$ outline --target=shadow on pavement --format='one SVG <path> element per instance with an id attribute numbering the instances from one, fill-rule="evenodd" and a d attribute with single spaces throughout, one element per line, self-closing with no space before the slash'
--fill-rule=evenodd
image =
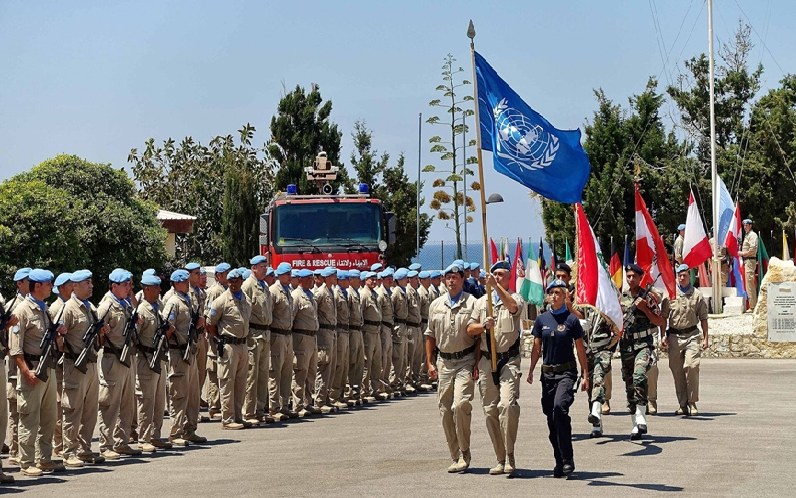
<path id="1" fill-rule="evenodd" d="M 660 413 L 656 416 L 664 418 L 680 418 L 684 420 L 708 421 L 713 420 L 718 417 L 731 416 L 736 416 L 738 413 L 730 412 L 707 412 L 694 416 L 690 416 L 678 415 L 674 413 Z"/>
<path id="2" fill-rule="evenodd" d="M 603 487 L 614 486 L 631 488 L 664 492 L 682 492 L 685 488 L 678 486 L 671 486 L 663 484 L 639 483 L 634 484 L 618 483 L 606 481 L 592 480 L 596 478 L 585 478 L 581 476 L 585 473 L 580 473 L 576 471 L 574 479 L 587 480 L 591 481 L 587 484 L 590 486 L 601 486 Z"/>

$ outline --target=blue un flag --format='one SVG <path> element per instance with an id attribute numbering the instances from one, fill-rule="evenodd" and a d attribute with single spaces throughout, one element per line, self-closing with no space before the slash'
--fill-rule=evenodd
<path id="1" fill-rule="evenodd" d="M 581 203 L 582 193 L 589 176 L 590 166 L 587 155 L 580 143 L 580 130 L 560 130 L 554 127 L 543 117 L 524 102 L 476 51 L 475 56 L 477 77 L 482 149 L 493 152 L 494 169 L 549 199 L 565 203 Z"/>

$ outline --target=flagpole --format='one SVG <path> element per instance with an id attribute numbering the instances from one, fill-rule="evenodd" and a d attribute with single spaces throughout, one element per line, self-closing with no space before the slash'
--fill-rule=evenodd
<path id="1" fill-rule="evenodd" d="M 466 161 L 467 163 L 466 148 L 466 115 L 465 111 L 462 111 L 463 129 L 462 128 L 463 139 L 463 154 L 464 158 L 463 163 L 463 192 L 465 213 L 464 214 L 464 233 L 465 247 L 464 251 L 465 259 L 469 259 L 468 252 L 468 241 L 467 224 L 468 226 L 467 217 L 468 208 L 467 199 L 467 168 Z M 455 150 L 455 144 L 454 146 L 454 152 Z M 488 268 L 484 269 L 488 271 Z"/>
<path id="2" fill-rule="evenodd" d="M 474 112 L 476 127 L 476 144 L 478 169 L 480 188 L 480 197 L 482 212 L 483 250 L 483 258 L 485 269 L 490 268 L 489 263 L 487 249 L 488 238 L 486 204 L 482 154 L 481 143 L 481 132 L 479 110 L 478 83 L 475 60 L 474 38 L 476 34 L 472 20 L 470 20 L 467 32 L 467 36 L 471 41 L 470 45 L 473 74 Z M 489 330 L 489 335 L 491 359 L 492 378 L 495 386 L 499 386 L 499 374 L 497 367 L 496 349 L 497 349 L 494 330 Z M 487 278 L 486 285 L 486 290 L 487 316 L 492 317 L 493 315 L 492 291 Z"/>
<path id="3" fill-rule="evenodd" d="M 420 236 L 420 187 L 421 165 L 422 137 L 422 111 L 419 115 L 418 136 L 418 173 L 416 189 L 416 256 L 419 262 Z"/>
<path id="4" fill-rule="evenodd" d="M 715 105 L 714 72 L 713 29 L 713 17 L 712 0 L 708 0 L 709 60 L 709 66 L 710 110 L 711 156 L 711 171 L 713 202 L 713 235 L 714 239 L 713 250 L 713 273 L 712 290 L 713 312 L 717 314 L 722 314 L 721 290 L 721 283 L 718 236 L 717 232 L 719 224 L 719 210 L 718 179 L 716 159 Z"/>

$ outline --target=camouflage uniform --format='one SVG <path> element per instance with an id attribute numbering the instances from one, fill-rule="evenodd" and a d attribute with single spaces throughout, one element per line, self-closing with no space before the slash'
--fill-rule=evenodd
<path id="1" fill-rule="evenodd" d="M 654 338 L 658 333 L 658 327 L 652 324 L 643 311 L 636 308 L 634 325 L 625 329 L 619 343 L 622 376 L 625 383 L 628 407 L 631 413 L 635 412 L 637 406 L 646 406 L 648 399 L 648 372 L 654 363 Z M 626 314 L 632 306 L 637 296 L 633 296 L 629 290 L 622 294 L 620 301 L 624 313 Z"/>
<path id="2" fill-rule="evenodd" d="M 584 321 L 588 324 L 584 327 L 584 340 L 586 348 L 587 365 L 590 382 L 589 387 L 589 396 L 588 401 L 590 407 L 593 402 L 605 403 L 606 399 L 605 377 L 611 372 L 611 358 L 614 349 L 611 345 L 613 334 L 610 323 L 593 308 L 584 306 L 577 306 L 576 309 L 584 315 Z"/>

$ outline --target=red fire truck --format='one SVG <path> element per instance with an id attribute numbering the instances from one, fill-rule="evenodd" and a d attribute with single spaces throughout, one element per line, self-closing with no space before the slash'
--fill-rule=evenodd
<path id="1" fill-rule="evenodd" d="M 338 169 L 328 162 L 325 153 L 321 151 L 313 166 L 305 168 L 309 179 L 317 184 L 322 195 L 297 195 L 295 185 L 288 185 L 287 192 L 280 192 L 270 203 L 260 222 L 260 251 L 274 268 L 281 262 L 288 262 L 295 268 L 317 269 L 331 266 L 343 269 L 367 269 L 375 262 L 383 261 L 386 248 L 395 240 L 395 219 L 393 213 L 385 211 L 380 200 L 370 198 L 367 185 L 361 183 L 358 194 L 333 195 L 331 186 L 328 182 L 335 179 Z"/>

